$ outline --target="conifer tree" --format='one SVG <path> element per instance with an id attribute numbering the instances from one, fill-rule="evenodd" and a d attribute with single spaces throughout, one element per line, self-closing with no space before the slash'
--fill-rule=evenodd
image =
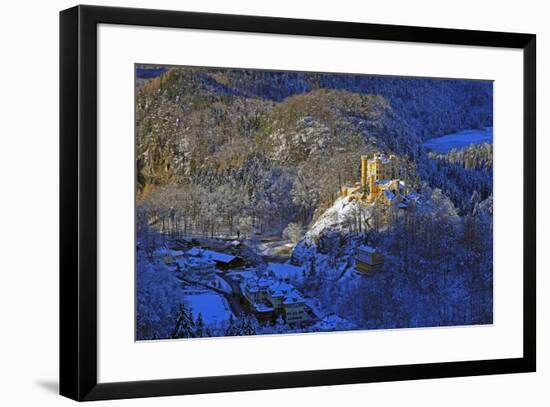
<path id="1" fill-rule="evenodd" d="M 228 325 L 226 329 L 225 334 L 227 336 L 237 336 L 238 334 L 238 329 L 237 324 L 233 316 L 234 315 L 230 315 L 229 322 L 228 320 Z"/>
<path id="2" fill-rule="evenodd" d="M 175 324 L 174 329 L 171 336 L 173 338 L 192 338 L 196 337 L 195 323 L 194 322 L 191 310 L 189 310 L 183 303 L 179 305 L 179 310 L 177 315 Z"/>
<path id="3" fill-rule="evenodd" d="M 255 335 L 257 331 L 258 325 L 257 321 L 256 320 L 253 316 L 246 316 L 241 319 L 242 323 L 241 323 L 239 331 L 240 331 L 239 335 Z"/>
<path id="4" fill-rule="evenodd" d="M 199 312 L 198 316 L 195 322 L 196 337 L 203 337 L 205 332 L 204 327 L 204 322 L 202 317 L 202 313 Z"/>

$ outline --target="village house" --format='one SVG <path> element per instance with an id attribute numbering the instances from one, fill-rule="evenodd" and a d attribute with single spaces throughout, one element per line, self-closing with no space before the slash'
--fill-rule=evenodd
<path id="1" fill-rule="evenodd" d="M 160 247 L 155 253 L 155 257 L 159 259 L 167 265 L 174 265 L 180 257 L 184 255 L 184 251 L 170 249 L 165 247 Z"/>
<path id="2" fill-rule="evenodd" d="M 356 270 L 362 273 L 370 274 L 380 268 L 384 261 L 384 257 L 379 251 L 372 247 L 367 245 L 360 245 L 356 250 Z"/>
<path id="3" fill-rule="evenodd" d="M 272 280 L 268 278 L 260 278 L 258 279 L 248 279 L 241 284 L 241 290 L 250 307 L 259 319 L 267 320 L 272 318 L 275 308 L 269 300 L 268 297 L 268 289 L 272 282 Z"/>
<path id="4" fill-rule="evenodd" d="M 267 277 L 263 277 L 258 279 L 249 279 L 241 285 L 242 291 L 251 308 L 260 319 L 271 319 L 276 315 L 282 315 L 286 323 L 293 324 L 301 322 L 307 319 L 307 312 L 303 295 L 291 284 L 281 281 L 277 281 L 272 278 Z"/>
<path id="5" fill-rule="evenodd" d="M 211 283 L 216 282 L 216 265 L 215 261 L 207 257 L 204 258 L 200 257 L 182 256 L 176 260 L 176 266 L 178 271 L 184 272 L 184 277 Z"/>
<path id="6" fill-rule="evenodd" d="M 185 253 L 187 256 L 199 258 L 208 259 L 214 262 L 218 269 L 225 270 L 238 267 L 242 265 L 242 259 L 237 256 L 197 247 L 194 247 L 186 252 Z"/>

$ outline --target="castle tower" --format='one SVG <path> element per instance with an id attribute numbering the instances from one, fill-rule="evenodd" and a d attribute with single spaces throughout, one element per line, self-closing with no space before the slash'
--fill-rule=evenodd
<path id="1" fill-rule="evenodd" d="M 361 187 L 364 193 L 367 189 L 367 177 L 368 159 L 368 155 L 362 155 L 361 158 Z"/>
<path id="2" fill-rule="evenodd" d="M 378 189 L 375 183 L 375 178 L 376 177 L 373 176 L 369 177 L 369 193 L 367 199 L 368 203 L 372 202 L 376 198 L 378 193 Z"/>

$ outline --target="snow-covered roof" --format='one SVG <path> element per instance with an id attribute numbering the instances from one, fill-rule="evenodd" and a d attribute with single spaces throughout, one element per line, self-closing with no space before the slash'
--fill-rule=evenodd
<path id="1" fill-rule="evenodd" d="M 363 251 L 369 253 L 375 253 L 376 251 L 376 249 L 371 246 L 367 245 L 362 245 L 358 247 L 358 250 Z"/>
<path id="2" fill-rule="evenodd" d="M 206 257 L 192 257 L 188 258 L 179 258 L 176 263 L 182 268 L 192 267 L 193 268 L 200 268 L 202 265 L 206 270 L 209 266 L 213 266 L 216 264 L 215 261 L 210 258 Z"/>
<path id="3" fill-rule="evenodd" d="M 274 282 L 274 279 L 262 277 L 258 279 L 256 278 L 250 278 L 245 281 L 241 286 L 242 289 L 251 293 L 255 293 L 263 290 L 267 290 Z"/>
<path id="4" fill-rule="evenodd" d="M 262 291 L 267 291 L 272 298 L 283 298 L 282 302 L 286 305 L 297 304 L 305 301 L 303 295 L 291 284 L 280 281 L 276 281 L 272 278 L 262 278 L 258 279 L 251 279 L 244 282 L 241 286 L 244 292 L 255 293 Z"/>
<path id="5" fill-rule="evenodd" d="M 396 197 L 396 195 L 389 189 L 387 189 L 383 191 L 384 194 L 388 200 L 393 201 Z"/>
<path id="6" fill-rule="evenodd" d="M 305 301 L 304 297 L 296 293 L 295 293 L 291 295 L 285 298 L 286 299 L 282 302 L 286 305 L 299 304 L 306 302 Z"/>
<path id="7" fill-rule="evenodd" d="M 217 262 L 228 263 L 236 259 L 236 256 L 205 249 L 202 249 L 197 247 L 193 247 L 193 248 L 186 252 L 189 256 L 198 257 L 204 257 L 209 258 Z"/>
<path id="8" fill-rule="evenodd" d="M 202 249 L 201 249 L 197 247 L 193 247 L 193 248 L 187 251 L 186 254 L 190 255 L 191 256 L 198 256 L 202 255 Z"/>
<path id="9" fill-rule="evenodd" d="M 380 262 L 375 262 L 373 258 L 373 254 L 362 254 L 358 253 L 356 257 L 356 262 L 359 262 L 364 263 L 368 265 L 373 266 L 379 263 Z"/>
<path id="10" fill-rule="evenodd" d="M 368 160 L 370 162 L 374 162 L 378 160 L 380 160 L 382 164 L 387 164 L 391 163 L 391 159 L 386 156 L 382 154 L 376 154 L 373 158 Z"/>
<path id="11" fill-rule="evenodd" d="M 366 245 L 363 245 L 359 247 L 358 246 L 356 256 L 356 260 L 367 264 L 373 265 L 375 264 L 375 260 L 372 256 L 378 251 L 376 249 L 370 246 Z"/>
<path id="12" fill-rule="evenodd" d="M 275 297 L 285 296 L 292 293 L 295 289 L 294 286 L 291 285 L 287 283 L 282 282 L 278 282 L 269 286 L 269 291 L 272 296 Z"/>
<path id="13" fill-rule="evenodd" d="M 267 278 L 263 277 L 258 280 L 258 285 L 261 287 L 266 288 L 273 284 L 274 280 L 270 278 Z"/>
<path id="14" fill-rule="evenodd" d="M 274 309 L 275 308 L 271 306 L 262 302 L 255 302 L 251 304 L 257 312 L 272 312 Z"/>

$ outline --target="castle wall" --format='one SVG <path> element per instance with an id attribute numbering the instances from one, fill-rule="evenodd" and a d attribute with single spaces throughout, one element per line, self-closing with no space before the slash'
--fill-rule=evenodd
<path id="1" fill-rule="evenodd" d="M 361 155 L 361 186 L 364 192 L 367 188 L 367 182 L 368 162 L 368 157 L 367 155 L 363 155 L 362 157 Z"/>

